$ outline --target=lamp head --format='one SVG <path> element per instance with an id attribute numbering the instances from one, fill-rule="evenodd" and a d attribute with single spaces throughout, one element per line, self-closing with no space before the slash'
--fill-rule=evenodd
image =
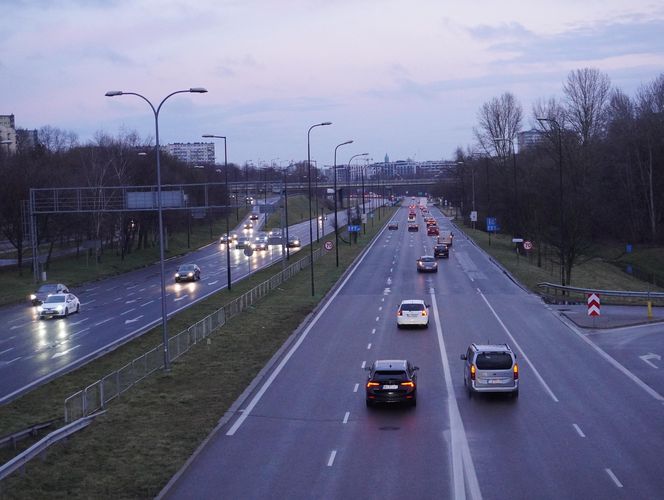
<path id="1" fill-rule="evenodd" d="M 189 89 L 189 92 L 194 93 L 207 93 L 208 91 L 208 90 L 202 87 L 195 87 Z"/>
<path id="2" fill-rule="evenodd" d="M 114 90 L 110 91 L 107 91 L 104 95 L 108 97 L 119 96 L 123 94 L 123 92 L 118 90 Z"/>
<path id="3" fill-rule="evenodd" d="M 324 126 L 330 125 L 333 123 L 331 122 L 327 121 L 329 122 L 323 122 L 319 125 Z"/>

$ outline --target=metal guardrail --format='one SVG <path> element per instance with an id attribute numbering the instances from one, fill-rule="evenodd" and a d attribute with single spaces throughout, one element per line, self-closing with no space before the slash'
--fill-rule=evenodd
<path id="1" fill-rule="evenodd" d="M 74 433 L 88 426 L 99 413 L 82 418 L 52 432 L 23 452 L 0 467 L 0 480 L 2 480 L 16 471 L 24 467 L 32 459 L 42 454 L 52 445 L 64 439 Z"/>
<path id="2" fill-rule="evenodd" d="M 555 295 L 559 292 L 568 294 L 568 296 L 572 294 L 579 294 L 584 296 L 591 293 L 595 293 L 601 296 L 609 297 L 630 298 L 641 298 L 649 300 L 660 299 L 664 299 L 664 292 L 638 291 L 607 290 L 565 286 L 547 282 L 537 283 L 537 287 L 546 290 L 553 290 Z"/>
<path id="3" fill-rule="evenodd" d="M 127 391 L 137 383 L 163 367 L 163 344 L 160 344 L 121 368 L 107 375 L 67 398 L 64 403 L 64 418 L 66 423 L 78 420 L 95 411 L 105 408 L 108 403 Z M 214 331 L 225 324 L 225 322 L 243 311 L 303 269 L 310 265 L 310 257 L 306 256 L 275 275 L 191 326 L 169 339 L 169 351 L 172 361 L 176 360 L 196 344 L 204 340 Z M 313 261 L 317 261 L 323 254 L 323 250 L 319 248 L 313 252 Z"/>
<path id="4" fill-rule="evenodd" d="M 4 436 L 0 438 L 0 449 L 11 445 L 15 448 L 17 442 L 29 436 L 34 436 L 39 431 L 52 426 L 60 419 L 51 419 L 51 420 L 33 425 L 20 431 Z"/>

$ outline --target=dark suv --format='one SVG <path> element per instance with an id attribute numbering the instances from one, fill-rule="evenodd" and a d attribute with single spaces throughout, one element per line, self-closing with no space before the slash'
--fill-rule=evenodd
<path id="1" fill-rule="evenodd" d="M 507 344 L 477 344 L 473 343 L 468 348 L 466 353 L 460 356 L 464 363 L 464 382 L 470 398 L 473 393 L 490 392 L 499 392 L 510 393 L 514 398 L 518 397 L 519 385 L 519 372 L 516 355 Z"/>
<path id="2" fill-rule="evenodd" d="M 370 371 L 366 385 L 366 404 L 368 407 L 372 406 L 376 403 L 406 403 L 412 406 L 416 406 L 417 390 L 417 372 L 420 368 L 412 365 L 408 360 L 377 360 L 366 370 Z"/>

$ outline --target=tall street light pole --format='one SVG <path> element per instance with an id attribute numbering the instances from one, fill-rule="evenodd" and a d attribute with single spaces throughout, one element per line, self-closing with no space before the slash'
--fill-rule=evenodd
<path id="1" fill-rule="evenodd" d="M 514 229 L 515 236 L 521 237 L 520 232 L 521 228 L 519 223 L 520 219 L 519 205 L 517 185 L 517 175 L 516 154 L 513 139 L 509 138 L 499 138 L 495 137 L 492 139 L 496 142 L 509 142 L 513 160 L 514 201 L 515 215 L 514 224 L 515 222 L 515 231 Z M 518 250 L 517 252 L 517 258 L 518 256 Z"/>
<path id="2" fill-rule="evenodd" d="M 559 182 L 559 200 L 560 248 L 560 281 L 562 286 L 565 286 L 565 240 L 564 221 L 565 223 L 563 198 L 564 194 L 563 187 L 562 151 L 562 130 L 560 125 L 555 118 L 536 118 L 540 123 L 547 122 L 554 124 L 556 128 L 558 137 Z"/>
<path id="3" fill-rule="evenodd" d="M 337 155 L 337 151 L 339 147 L 353 143 L 353 140 L 349 140 L 339 144 L 335 147 L 334 154 L 333 177 L 334 175 L 334 217 L 335 239 L 336 266 L 337 268 L 339 265 L 338 234 L 338 225 L 337 202 L 338 195 L 337 190 L 337 166 L 336 161 Z"/>
<path id="4" fill-rule="evenodd" d="M 158 119 L 161 108 L 165 101 L 174 95 L 181 93 L 206 93 L 207 89 L 200 87 L 193 87 L 186 90 L 181 90 L 173 92 L 166 96 L 155 109 L 154 105 L 145 97 L 139 93 L 119 91 L 108 91 L 104 96 L 111 97 L 126 95 L 134 95 L 144 100 L 150 107 L 154 115 L 155 121 L 155 128 L 157 180 L 157 200 L 160 252 L 161 301 L 162 317 L 162 331 L 164 355 L 164 368 L 166 371 L 170 370 L 170 361 L 168 340 L 165 281 L 164 258 L 164 241 L 161 186 L 160 154 L 159 133 L 159 128 Z"/>
<path id="5" fill-rule="evenodd" d="M 314 273 L 313 248 L 313 237 L 312 214 L 312 202 L 311 179 L 310 137 L 311 130 L 316 127 L 331 125 L 333 122 L 323 122 L 321 123 L 312 125 L 308 130 L 307 137 L 307 152 L 308 184 L 309 206 L 309 217 L 310 249 L 311 286 L 312 296 L 315 296 Z M 315 224 L 319 224 L 317 220 Z"/>
<path id="6" fill-rule="evenodd" d="M 227 289 L 230 293 L 232 287 L 231 280 L 231 272 L 230 249 L 231 232 L 229 222 L 230 200 L 230 196 L 228 180 L 227 146 L 227 140 L 226 136 L 222 136 L 210 134 L 203 134 L 202 138 L 216 138 L 224 140 L 224 159 L 225 185 L 227 197 L 225 214 L 226 230 L 226 239 L 227 273 Z"/>
<path id="7" fill-rule="evenodd" d="M 364 173 L 362 169 L 362 178 L 361 176 L 362 182 L 362 202 L 363 214 L 366 215 L 366 212 L 364 204 L 365 203 L 364 186 Z M 348 163 L 349 173 L 350 176 L 351 163 L 354 158 L 364 156 L 368 156 L 368 153 L 362 153 L 360 154 L 352 155 Z M 365 235 L 366 233 L 366 226 L 365 224 L 364 229 Z M 349 234 L 349 238 L 350 240 L 350 236 Z"/>

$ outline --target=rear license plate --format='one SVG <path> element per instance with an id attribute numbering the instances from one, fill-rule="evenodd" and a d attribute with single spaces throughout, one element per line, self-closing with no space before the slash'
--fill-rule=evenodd
<path id="1" fill-rule="evenodd" d="M 384 385 L 381 387 L 385 390 L 394 390 L 398 389 L 398 385 Z"/>
<path id="2" fill-rule="evenodd" d="M 488 382 L 490 384 L 499 384 L 503 383 L 503 380 L 501 379 L 496 378 L 492 379 L 489 379 Z"/>

